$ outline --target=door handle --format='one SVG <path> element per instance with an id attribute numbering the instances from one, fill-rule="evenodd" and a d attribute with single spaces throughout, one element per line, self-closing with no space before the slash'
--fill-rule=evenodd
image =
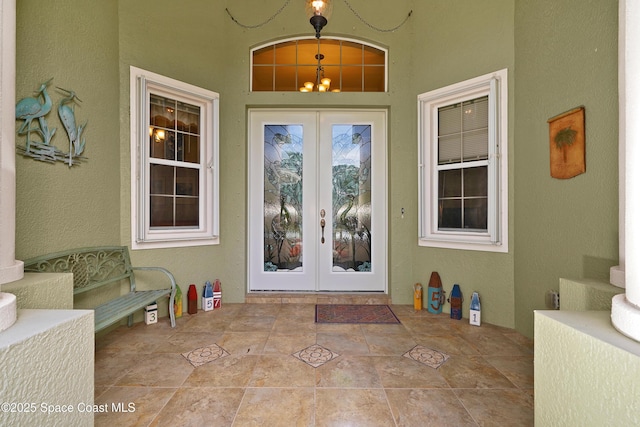
<path id="1" fill-rule="evenodd" d="M 326 223 L 324 218 L 326 214 L 325 210 L 323 209 L 321 209 L 320 213 L 321 219 L 320 223 L 321 227 L 321 244 L 325 244 L 324 230 Z"/>

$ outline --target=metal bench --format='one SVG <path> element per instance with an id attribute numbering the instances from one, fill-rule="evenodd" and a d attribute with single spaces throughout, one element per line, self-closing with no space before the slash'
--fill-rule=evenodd
<path id="1" fill-rule="evenodd" d="M 130 291 L 95 307 L 95 332 L 101 330 L 128 316 L 128 325 L 133 326 L 133 313 L 141 309 L 162 297 L 169 296 L 169 310 L 171 326 L 175 328 L 175 318 L 173 307 L 176 290 L 176 284 L 174 276 L 166 269 L 159 267 L 132 267 L 127 246 L 113 246 L 111 247 L 95 247 L 75 249 L 46 255 L 30 259 L 24 262 L 24 272 L 73 273 L 74 296 L 86 292 L 108 285 L 119 283 L 124 280 L 128 280 Z M 134 273 L 137 270 L 156 271 L 164 273 L 170 282 L 170 286 L 160 289 L 144 290 L 137 290 Z"/>

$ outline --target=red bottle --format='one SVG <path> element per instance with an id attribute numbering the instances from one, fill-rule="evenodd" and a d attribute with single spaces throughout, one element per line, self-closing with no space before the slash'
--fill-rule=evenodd
<path id="1" fill-rule="evenodd" d="M 197 312 L 197 292 L 196 288 L 194 284 L 189 285 L 188 295 L 187 293 L 188 301 L 188 314 L 196 314 Z"/>

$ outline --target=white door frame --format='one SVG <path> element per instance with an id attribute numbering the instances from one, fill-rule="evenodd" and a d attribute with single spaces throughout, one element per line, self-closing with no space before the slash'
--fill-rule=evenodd
<path id="1" fill-rule="evenodd" d="M 247 262 L 248 292 L 263 291 L 301 291 L 305 292 L 326 291 L 354 292 L 359 291 L 388 293 L 388 277 L 387 175 L 387 109 L 306 109 L 258 108 L 248 110 L 248 171 Z M 371 202 L 373 212 L 371 225 L 374 241 L 371 272 L 341 272 L 332 268 L 332 238 L 331 216 L 326 217 L 325 237 L 329 240 L 324 247 L 320 242 L 320 208 L 331 211 L 332 180 L 330 174 L 320 174 L 317 168 L 319 164 L 331 165 L 332 128 L 334 124 L 372 125 L 372 142 L 371 155 L 373 160 L 371 189 L 375 190 Z M 263 244 L 255 244 L 263 238 L 265 229 L 263 199 L 256 197 L 255 190 L 264 191 L 264 151 L 262 142 L 264 138 L 264 127 L 268 124 L 288 125 L 303 124 L 303 159 L 304 165 L 303 194 L 312 194 L 314 197 L 303 197 L 305 215 L 303 223 L 304 248 L 302 252 L 302 271 L 267 272 L 261 267 L 264 263 Z"/>

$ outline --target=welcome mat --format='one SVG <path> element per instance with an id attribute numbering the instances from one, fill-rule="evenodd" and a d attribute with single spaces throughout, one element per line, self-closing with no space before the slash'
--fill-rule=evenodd
<path id="1" fill-rule="evenodd" d="M 351 305 L 329 304 L 316 304 L 316 323 L 341 323 L 356 324 L 360 323 L 365 324 L 398 324 L 400 322 L 388 305 Z"/>

